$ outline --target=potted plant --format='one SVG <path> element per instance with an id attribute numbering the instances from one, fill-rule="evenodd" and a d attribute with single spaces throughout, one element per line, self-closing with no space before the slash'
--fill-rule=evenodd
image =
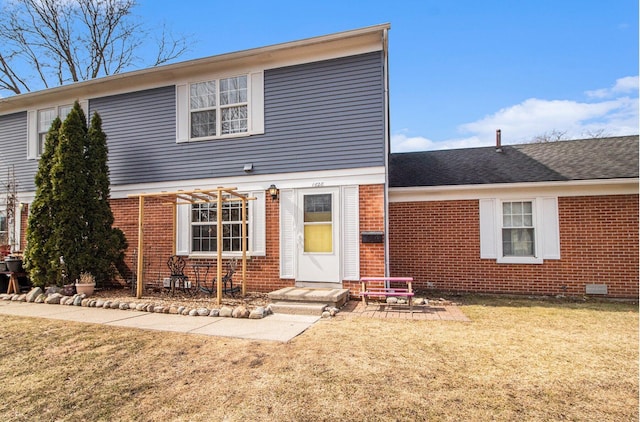
<path id="1" fill-rule="evenodd" d="M 24 271 L 22 265 L 22 260 L 21 256 L 15 255 L 9 255 L 4 258 L 5 265 L 6 263 L 7 270 L 11 272 L 20 273 Z"/>
<path id="2" fill-rule="evenodd" d="M 87 272 L 81 272 L 79 280 L 76 281 L 76 292 L 79 294 L 86 294 L 84 295 L 89 296 L 94 293 L 95 283 L 95 277 L 91 274 Z"/>

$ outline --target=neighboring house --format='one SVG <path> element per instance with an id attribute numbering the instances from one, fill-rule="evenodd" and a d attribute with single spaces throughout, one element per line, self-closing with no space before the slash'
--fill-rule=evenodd
<path id="1" fill-rule="evenodd" d="M 473 292 L 493 292 L 519 294 L 570 295 L 594 294 L 620 298 L 638 298 L 639 257 L 638 238 L 638 136 L 539 143 L 509 146 L 391 154 L 389 167 L 390 275 L 412 275 L 417 287 Z"/>
<path id="2" fill-rule="evenodd" d="M 100 113 L 108 139 L 112 205 L 116 225 L 125 232 L 129 245 L 127 259 L 131 266 L 139 253 L 144 254 L 144 282 L 160 284 L 169 273 L 166 263 L 173 251 L 188 258 L 189 263 L 216 259 L 215 204 L 178 205 L 175 232 L 170 209 L 158 199 L 145 201 L 145 251 L 136 250 L 138 231 L 138 200 L 129 194 L 228 187 L 257 198 L 248 204 L 248 247 L 249 253 L 247 289 L 267 292 L 285 286 L 301 285 L 334 287 L 355 286 L 360 276 L 383 274 L 386 268 L 383 243 L 361 243 L 361 232 L 385 230 L 386 165 L 389 141 L 388 117 L 387 24 L 115 75 L 0 99 L 0 174 L 14 164 L 22 212 L 21 238 L 23 243 L 28 207 L 34 196 L 34 179 L 47 130 L 55 116 L 65 117 L 74 101 L 78 100 L 88 114 Z M 223 205 L 223 256 L 226 260 L 241 255 L 241 224 L 239 202 Z M 275 184 L 280 194 L 273 200 L 266 190 Z"/>

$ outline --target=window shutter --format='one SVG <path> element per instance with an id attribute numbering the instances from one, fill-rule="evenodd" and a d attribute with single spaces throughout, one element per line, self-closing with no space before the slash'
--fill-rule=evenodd
<path id="1" fill-rule="evenodd" d="M 359 191 L 358 186 L 342 186 L 342 256 L 343 280 L 359 280 Z"/>
<path id="2" fill-rule="evenodd" d="M 253 191 L 248 195 L 257 198 L 249 202 L 249 209 L 250 229 L 249 236 L 250 240 L 249 251 L 253 255 L 266 255 L 266 224 L 265 201 L 265 191 Z"/>
<path id="3" fill-rule="evenodd" d="M 264 72 L 256 72 L 250 74 L 250 86 L 251 92 L 250 113 L 250 125 L 249 132 L 252 134 L 264 134 Z"/>
<path id="4" fill-rule="evenodd" d="M 539 203 L 540 227 L 540 233 L 541 257 L 544 259 L 560 259 L 560 247 L 559 224 L 557 198 L 554 197 L 550 198 L 542 198 L 538 201 Z"/>
<path id="5" fill-rule="evenodd" d="M 190 252 L 190 222 L 191 204 L 181 204 L 176 206 L 176 254 L 181 255 L 188 255 Z"/>
<path id="6" fill-rule="evenodd" d="M 38 149 L 38 115 L 37 110 L 31 110 L 27 112 L 27 159 L 37 159 Z"/>
<path id="7" fill-rule="evenodd" d="M 481 199 L 479 202 L 480 237 L 480 259 L 497 259 L 497 241 L 496 237 L 497 233 L 496 220 L 496 199 Z"/>
<path id="8" fill-rule="evenodd" d="M 296 248 L 295 239 L 296 235 L 295 218 L 295 191 L 292 189 L 281 189 L 280 192 L 280 278 L 295 278 L 295 254 Z"/>
<path id="9" fill-rule="evenodd" d="M 176 142 L 189 142 L 189 99 L 188 84 L 176 85 Z"/>

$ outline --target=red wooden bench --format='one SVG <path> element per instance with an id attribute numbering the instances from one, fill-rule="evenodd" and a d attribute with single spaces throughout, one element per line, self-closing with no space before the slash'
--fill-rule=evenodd
<path id="1" fill-rule="evenodd" d="M 360 279 L 362 285 L 362 289 L 360 293 L 364 304 L 366 307 L 368 304 L 368 298 L 373 297 L 405 297 L 408 301 L 410 312 L 413 313 L 413 307 L 412 299 L 414 295 L 412 288 L 413 277 L 364 277 Z M 391 283 L 406 283 L 406 288 L 391 287 Z"/>

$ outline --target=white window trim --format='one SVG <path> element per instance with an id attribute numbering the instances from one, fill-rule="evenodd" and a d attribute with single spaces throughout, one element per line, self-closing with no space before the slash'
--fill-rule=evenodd
<path id="1" fill-rule="evenodd" d="M 558 212 L 557 197 L 537 197 L 533 198 L 501 198 L 483 199 L 479 200 L 480 220 L 480 259 L 493 259 L 500 264 L 543 264 L 545 260 L 560 259 L 559 217 Z M 507 202 L 518 202 L 521 201 L 531 201 L 533 206 L 533 216 L 535 256 L 531 257 L 504 257 L 502 249 L 502 203 Z"/>
<path id="2" fill-rule="evenodd" d="M 241 72 L 232 74 L 218 75 L 213 75 L 195 80 L 186 81 L 176 84 L 176 143 L 198 142 L 239 138 L 264 133 L 264 71 L 256 71 L 254 72 Z M 190 85 L 192 84 L 216 80 L 218 86 L 220 80 L 238 76 L 247 76 L 247 131 L 245 132 L 205 137 L 191 138 L 190 130 L 191 132 Z M 218 128 L 221 124 L 221 113 L 217 113 L 216 119 Z M 220 110 L 222 106 L 218 105 L 215 109 Z"/>
<path id="3" fill-rule="evenodd" d="M 41 154 L 39 152 L 40 135 L 39 126 L 39 112 L 48 109 L 56 109 L 58 116 L 61 107 L 72 105 L 74 101 L 62 101 L 56 104 L 44 105 L 36 109 L 27 110 L 27 159 L 34 160 L 39 159 Z M 84 112 L 88 116 L 88 100 L 80 100 L 79 103 Z"/>
<path id="4" fill-rule="evenodd" d="M 264 191 L 253 191 L 251 192 L 240 192 L 256 198 L 255 200 L 248 201 L 248 236 L 249 240 L 248 245 L 247 256 L 266 256 L 266 226 L 265 195 Z M 196 252 L 192 251 L 192 240 L 191 203 L 185 203 L 177 205 L 176 228 L 176 253 L 179 255 L 185 255 L 191 258 L 203 258 L 210 259 L 217 256 L 217 252 Z M 223 258 L 242 257 L 242 251 L 233 252 L 223 251 Z"/>

